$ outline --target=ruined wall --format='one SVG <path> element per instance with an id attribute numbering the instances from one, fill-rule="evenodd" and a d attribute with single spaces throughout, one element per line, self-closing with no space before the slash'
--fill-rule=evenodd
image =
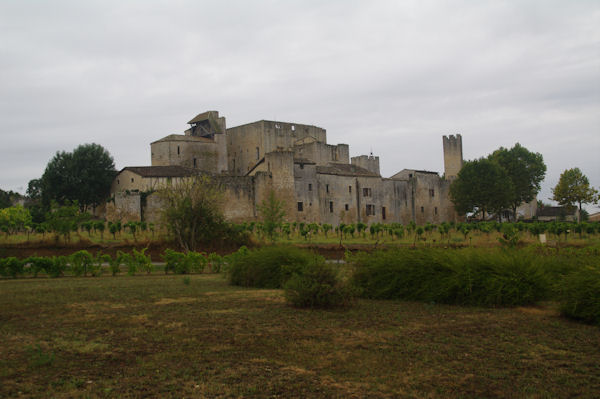
<path id="1" fill-rule="evenodd" d="M 210 141 L 207 139 L 190 137 L 189 140 L 163 140 L 155 142 L 151 144 L 151 162 L 152 166 L 162 166 L 177 165 L 200 170 L 209 173 L 219 173 L 223 170 L 227 170 L 227 163 L 226 144 L 224 135 L 215 135 L 215 141 Z"/>
<path id="2" fill-rule="evenodd" d="M 371 155 L 370 156 L 364 155 L 359 156 L 351 158 L 351 163 L 358 166 L 368 170 L 375 174 L 380 175 L 380 168 L 379 157 Z"/>
<path id="3" fill-rule="evenodd" d="M 256 122 L 227 129 L 227 144 L 228 170 L 237 175 L 242 175 L 248 172 L 267 152 L 278 151 L 289 151 L 297 140 L 310 137 L 314 137 L 317 141 L 326 142 L 326 130 L 314 126 L 280 122 L 264 121 L 265 120 Z"/>
<path id="4" fill-rule="evenodd" d="M 128 194 L 123 192 L 119 192 L 114 194 L 114 203 L 111 202 L 107 204 L 106 215 L 107 220 L 112 221 L 117 221 L 119 220 L 123 222 L 134 221 L 141 221 L 141 199 L 139 193 L 132 193 Z"/>
<path id="5" fill-rule="evenodd" d="M 456 178 L 463 164 L 462 137 L 459 133 L 455 136 L 453 135 L 443 136 L 444 172 L 445 178 L 450 181 Z"/>
<path id="6" fill-rule="evenodd" d="M 221 176 L 217 178 L 224 190 L 223 213 L 227 220 L 233 222 L 238 223 L 252 220 L 256 220 L 256 215 L 254 182 L 254 178 L 249 176 Z"/>
<path id="7" fill-rule="evenodd" d="M 295 145 L 293 149 L 297 157 L 308 159 L 314 162 L 318 165 L 326 165 L 331 162 L 349 164 L 349 157 L 348 146 L 345 144 L 332 145 L 314 141 L 310 143 Z"/>

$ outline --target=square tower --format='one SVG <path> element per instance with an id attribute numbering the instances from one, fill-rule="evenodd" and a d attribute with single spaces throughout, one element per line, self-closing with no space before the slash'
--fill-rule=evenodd
<path id="1" fill-rule="evenodd" d="M 443 136 L 444 169 L 445 177 L 448 180 L 452 180 L 456 178 L 463 165 L 462 136 L 459 134 L 455 135 Z"/>

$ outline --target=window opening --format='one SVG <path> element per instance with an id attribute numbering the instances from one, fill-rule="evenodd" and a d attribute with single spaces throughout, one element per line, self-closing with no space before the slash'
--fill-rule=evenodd
<path id="1" fill-rule="evenodd" d="M 297 205 L 298 212 L 302 212 L 303 210 L 303 202 L 298 202 Z"/>
<path id="2" fill-rule="evenodd" d="M 345 204 L 345 211 L 348 211 L 349 209 L 349 205 L 347 204 Z"/>
<path id="3" fill-rule="evenodd" d="M 366 215 L 369 216 L 371 215 L 375 215 L 375 206 L 372 204 L 367 204 L 366 207 Z"/>
<path id="4" fill-rule="evenodd" d="M 386 218 L 386 207 L 382 207 L 382 219 L 385 220 Z"/>
<path id="5" fill-rule="evenodd" d="M 329 209 L 330 213 L 333 213 L 333 203 L 331 200 L 329 203 Z"/>
<path id="6" fill-rule="evenodd" d="M 422 205 L 421 209 L 421 213 L 424 213 L 424 208 Z"/>
<path id="7" fill-rule="evenodd" d="M 312 185 L 310 182 L 308 185 L 308 191 L 312 191 Z"/>

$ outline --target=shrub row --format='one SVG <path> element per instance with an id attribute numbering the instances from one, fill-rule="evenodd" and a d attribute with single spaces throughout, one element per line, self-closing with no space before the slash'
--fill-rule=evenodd
<path id="1" fill-rule="evenodd" d="M 0 258 L 0 276 L 16 278 L 28 274 L 36 278 L 41 271 L 50 277 L 55 278 L 62 276 L 68 273 L 74 276 L 98 276 L 105 271 L 104 265 L 108 264 L 108 269 L 113 276 L 121 272 L 121 267 L 125 265 L 126 271 L 129 275 L 134 275 L 138 272 L 150 273 L 155 269 L 150 256 L 146 254 L 147 247 L 139 251 L 135 249 L 130 253 L 118 251 L 115 257 L 99 252 L 94 255 L 84 249 L 67 256 L 42 257 L 34 256 L 23 259 L 14 257 Z M 211 272 L 219 273 L 225 262 L 224 258 L 214 253 L 208 254 L 193 252 L 185 254 L 167 249 L 162 257 L 166 263 L 164 269 L 165 273 L 185 274 L 193 272 L 202 273 L 208 265 Z"/>
<path id="2" fill-rule="evenodd" d="M 293 305 L 299 307 L 328 307 L 341 306 L 347 304 L 353 296 L 351 290 L 347 284 L 339 278 L 338 271 L 326 263 L 323 257 L 308 251 L 293 247 L 283 246 L 271 246 L 249 251 L 245 249 L 234 254 L 229 259 L 228 277 L 231 284 L 248 287 L 267 288 L 284 288 L 286 299 Z"/>
<path id="3" fill-rule="evenodd" d="M 403 249 L 380 251 L 371 254 L 361 253 L 349 256 L 348 260 L 353 266 L 352 283 L 362 297 L 377 299 L 399 299 L 474 306 L 514 306 L 534 304 L 542 300 L 559 300 L 564 315 L 600 325 L 600 259 L 596 252 L 568 251 L 561 253 L 545 253 L 545 249 L 534 248 L 521 250 L 481 249 L 472 249 L 456 250 L 428 249 L 415 250 Z"/>

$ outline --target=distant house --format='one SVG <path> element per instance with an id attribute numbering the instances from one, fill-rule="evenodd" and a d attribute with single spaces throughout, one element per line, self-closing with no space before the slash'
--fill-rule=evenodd
<path id="1" fill-rule="evenodd" d="M 600 222 L 600 212 L 595 212 L 597 213 L 590 214 L 588 218 L 588 221 L 593 222 Z"/>
<path id="2" fill-rule="evenodd" d="M 537 210 L 537 217 L 539 221 L 577 221 L 579 216 L 579 210 L 574 207 L 559 207 L 545 206 Z"/>

